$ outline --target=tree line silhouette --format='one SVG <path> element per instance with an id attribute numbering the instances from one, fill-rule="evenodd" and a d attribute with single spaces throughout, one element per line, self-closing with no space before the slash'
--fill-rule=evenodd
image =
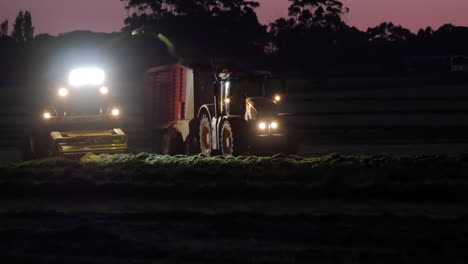
<path id="1" fill-rule="evenodd" d="M 147 67 L 165 63 L 178 62 L 190 65 L 206 63 L 210 60 L 235 63 L 257 68 L 263 68 L 285 73 L 323 76 L 335 73 L 402 73 L 407 71 L 409 62 L 416 57 L 437 58 L 468 54 L 468 28 L 446 24 L 437 29 L 426 28 L 414 33 L 402 26 L 386 22 L 363 31 L 346 24 L 341 17 L 351 11 L 338 0 L 292 0 L 286 17 L 280 18 L 268 25 L 262 25 L 257 18 L 258 2 L 245 0 L 120 0 L 125 3 L 129 16 L 124 20 L 125 26 L 120 32 L 107 34 L 82 31 L 61 34 L 55 37 L 45 34 L 34 36 L 34 28 L 31 15 L 28 11 L 19 13 L 13 26 L 13 32 L 9 34 L 9 21 L 0 24 L 0 56 L 2 76 L 0 82 L 9 83 L 24 79 L 48 78 L 44 75 L 38 76 L 37 69 L 46 69 L 54 65 L 59 69 L 62 65 L 64 56 L 70 61 L 82 58 L 84 50 L 92 50 L 91 54 L 99 54 L 109 65 L 120 65 L 120 71 L 137 79 Z M 157 33 L 162 34 L 172 43 L 176 55 L 169 53 L 166 44 L 156 37 Z M 142 28 L 151 34 L 132 34 L 135 30 Z"/>

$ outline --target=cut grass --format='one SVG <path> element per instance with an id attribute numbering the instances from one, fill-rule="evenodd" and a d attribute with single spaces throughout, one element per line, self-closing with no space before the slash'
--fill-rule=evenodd
<path id="1" fill-rule="evenodd" d="M 63 176 L 70 173 L 74 176 L 80 176 L 80 173 L 87 172 L 105 173 L 109 180 L 115 177 L 127 174 L 133 179 L 137 180 L 144 175 L 149 176 L 154 175 L 153 180 L 158 182 L 161 176 L 183 179 L 202 179 L 209 175 L 225 179 L 230 177 L 234 180 L 240 176 L 248 176 L 259 180 L 264 179 L 270 181 L 284 180 L 291 181 L 302 181 L 310 183 L 335 180 L 344 183 L 360 184 L 372 182 L 379 183 L 389 182 L 396 183 L 443 181 L 468 181 L 468 155 L 453 156 L 437 155 L 415 155 L 411 156 L 377 155 L 369 155 L 355 156 L 331 154 L 318 157 L 307 158 L 296 156 L 277 155 L 270 157 L 243 156 L 239 157 L 215 157 L 207 158 L 199 155 L 195 156 L 169 156 L 144 153 L 136 154 L 100 155 L 88 154 L 79 161 L 60 158 L 54 158 L 16 163 L 8 163 L 0 165 L 0 181 L 4 181 L 16 174 L 24 175 L 15 178 L 36 176 L 46 174 L 44 180 L 49 176 L 57 175 L 63 172 Z M 148 181 L 153 177 L 145 177 Z M 95 176 L 91 174 L 86 178 Z"/>
<path id="2" fill-rule="evenodd" d="M 411 156 L 376 155 L 364 156 L 327 155 L 318 157 L 306 158 L 295 156 L 276 155 L 271 157 L 217 157 L 207 158 L 200 156 L 168 156 L 144 153 L 113 155 L 87 155 L 79 161 L 56 158 L 19 163 L 4 164 L 0 166 L 0 195 L 4 193 L 14 194 L 15 188 L 33 188 L 40 193 L 41 189 L 57 192 L 84 190 L 91 192 L 133 195 L 147 195 L 168 196 L 180 198 L 186 197 L 245 198 L 279 198 L 290 197 L 313 198 L 346 197 L 361 199 L 372 197 L 384 197 L 390 199 L 460 199 L 468 190 L 468 156 L 417 155 Z"/>

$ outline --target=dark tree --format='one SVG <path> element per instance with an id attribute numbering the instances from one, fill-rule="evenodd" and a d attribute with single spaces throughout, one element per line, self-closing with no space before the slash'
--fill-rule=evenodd
<path id="1" fill-rule="evenodd" d="M 337 28 L 343 24 L 341 18 L 344 14 L 349 12 L 349 9 L 344 7 L 342 2 L 335 0 L 288 0 L 292 3 L 289 9 L 289 16 L 294 20 L 295 24 L 299 24 L 303 25 L 308 28 L 312 27 L 333 28 Z"/>
<path id="2" fill-rule="evenodd" d="M 23 35 L 25 42 L 27 42 L 31 41 L 34 37 L 34 27 L 32 23 L 32 19 L 31 14 L 28 10 L 24 13 L 23 28 Z"/>
<path id="3" fill-rule="evenodd" d="M 8 36 L 9 26 L 9 22 L 10 21 L 6 20 L 0 24 L 0 37 L 4 36 Z"/>
<path id="4" fill-rule="evenodd" d="M 422 40 L 427 40 L 433 37 L 434 31 L 431 27 L 427 27 L 426 29 L 420 29 L 417 34 L 417 37 Z"/>
<path id="5" fill-rule="evenodd" d="M 21 10 L 15 20 L 15 22 L 13 26 L 13 29 L 12 36 L 17 42 L 22 43 L 24 42 L 24 32 L 23 28 L 24 20 L 24 15 L 22 11 Z"/>
<path id="6" fill-rule="evenodd" d="M 258 2 L 241 0 L 121 0 L 127 3 L 127 9 L 131 15 L 125 21 L 127 31 L 144 26 L 152 27 L 153 31 L 163 34 L 170 39 L 175 48 L 177 54 L 186 62 L 206 58 L 234 58 L 238 59 L 247 58 L 251 59 L 256 56 L 263 55 L 264 48 L 267 40 L 266 27 L 260 24 L 254 9 L 259 6 Z"/>
<path id="7" fill-rule="evenodd" d="M 368 28 L 367 32 L 370 41 L 386 41 L 393 42 L 410 40 L 414 36 L 409 29 L 403 28 L 402 26 L 391 23 L 385 22 L 373 28 Z"/>
<path id="8" fill-rule="evenodd" d="M 430 38 L 431 42 L 431 47 L 434 53 L 441 55 L 468 55 L 468 27 L 455 26 L 451 24 L 447 24 L 442 26 L 438 30 L 434 31 L 432 37 Z"/>
<path id="9" fill-rule="evenodd" d="M 126 3 L 126 8 L 133 16 L 126 20 L 126 24 L 131 26 L 131 24 L 135 22 L 154 21 L 158 21 L 168 16 L 219 16 L 228 13 L 245 14 L 252 13 L 255 8 L 259 7 L 259 3 L 254 1 L 238 0 L 120 0 Z"/>
<path id="10" fill-rule="evenodd" d="M 12 36 L 18 43 L 22 43 L 29 42 L 34 38 L 34 28 L 32 23 L 32 19 L 31 15 L 29 11 L 25 11 L 24 13 L 20 11 L 15 21 L 14 27 L 13 31 Z"/>
<path id="11" fill-rule="evenodd" d="M 359 30 L 346 26 L 341 17 L 349 11 L 340 1 L 334 0 L 289 0 L 292 2 L 289 8 L 289 18 L 280 18 L 270 25 L 270 33 L 273 43 L 270 47 L 269 51 L 273 51 L 276 60 L 282 61 L 277 65 L 285 65 L 290 69 L 294 69 L 318 72 L 326 72 L 331 67 L 338 65 L 337 60 L 340 55 L 344 54 L 345 49 L 352 55 L 355 47 L 364 47 L 366 43 L 362 44 L 362 34 Z"/>

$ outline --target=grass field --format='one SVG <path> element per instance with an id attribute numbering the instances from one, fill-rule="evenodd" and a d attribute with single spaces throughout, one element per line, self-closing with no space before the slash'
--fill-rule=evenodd
<path id="1" fill-rule="evenodd" d="M 120 196 L 125 195 L 174 199 L 191 197 L 213 199 L 235 199 L 239 198 L 268 199 L 279 197 L 291 199 L 297 198 L 312 199 L 333 198 L 366 199 L 370 197 L 404 200 L 429 200 L 439 196 L 447 200 L 467 200 L 465 193 L 468 189 L 468 156 L 420 155 L 407 156 L 377 155 L 360 156 L 328 155 L 310 158 L 279 155 L 271 157 L 258 157 L 206 158 L 199 156 L 169 156 L 141 153 L 136 155 L 86 156 L 79 161 L 60 159 L 50 159 L 20 163 L 4 164 L 0 166 L 0 190 L 2 195 L 15 195 L 19 189 L 24 189 L 21 193 L 33 193 L 47 195 L 60 195 L 64 192 L 78 192 L 85 191 L 89 194 L 99 195 L 107 194 Z"/>
<path id="2" fill-rule="evenodd" d="M 468 177 L 468 156 L 418 155 L 399 156 L 389 155 L 348 156 L 342 155 L 328 155 L 311 158 L 294 156 L 211 158 L 196 156 L 165 156 L 142 153 L 137 155 L 86 156 L 80 160 L 49 159 L 19 163 L 3 163 L 0 167 L 0 258 L 6 263 L 312 263 L 466 263 L 468 240 Z"/>

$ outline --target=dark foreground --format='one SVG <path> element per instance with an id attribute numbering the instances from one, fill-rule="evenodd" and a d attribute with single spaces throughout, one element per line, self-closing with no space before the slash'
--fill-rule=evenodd
<path id="1" fill-rule="evenodd" d="M 309 159 L 281 156 L 258 158 L 205 159 L 200 157 L 169 157 L 141 154 L 137 156 L 88 157 L 82 161 L 50 160 L 0 166 L 0 246 L 0 257 L 4 263 L 311 263 L 465 263 L 468 259 L 468 177 L 468 157 L 464 156 L 348 156 L 332 155 Z"/>

